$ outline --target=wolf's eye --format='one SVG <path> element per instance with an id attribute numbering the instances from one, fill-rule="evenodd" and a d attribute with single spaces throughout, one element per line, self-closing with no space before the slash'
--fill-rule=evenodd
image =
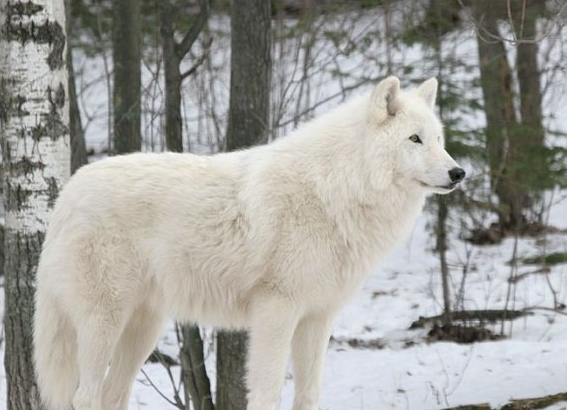
<path id="1" fill-rule="evenodd" d="M 417 134 L 414 134 L 409 137 L 409 138 L 412 142 L 416 143 L 420 143 L 421 144 L 422 142 L 420 138 Z"/>

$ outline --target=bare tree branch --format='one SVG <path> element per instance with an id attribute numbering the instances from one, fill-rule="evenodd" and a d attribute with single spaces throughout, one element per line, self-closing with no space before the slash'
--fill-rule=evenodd
<path id="1" fill-rule="evenodd" d="M 213 40 L 211 37 L 205 45 L 204 44 L 204 49 L 203 53 L 193 65 L 185 72 L 181 74 L 181 79 L 182 81 L 186 78 L 194 74 L 198 67 L 202 65 L 206 60 L 210 51 L 210 48 Z"/>
<path id="2" fill-rule="evenodd" d="M 189 51 L 203 29 L 209 17 L 210 11 L 210 3 L 212 3 L 212 0 L 199 0 L 200 12 L 195 21 L 180 43 L 175 45 L 175 52 L 181 60 Z"/>

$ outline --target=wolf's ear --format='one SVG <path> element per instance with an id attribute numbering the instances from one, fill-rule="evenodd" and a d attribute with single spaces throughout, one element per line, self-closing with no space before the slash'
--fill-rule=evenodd
<path id="1" fill-rule="evenodd" d="M 390 76 L 378 83 L 371 95 L 369 111 L 369 115 L 373 123 L 381 123 L 391 116 L 395 115 L 400 108 L 400 102 L 399 98 L 400 92 L 400 82 L 398 78 L 394 76 Z"/>
<path id="2" fill-rule="evenodd" d="M 417 94 L 425 100 L 428 105 L 434 109 L 437 92 L 438 87 L 438 83 L 435 77 L 432 77 L 421 84 L 417 89 Z"/>

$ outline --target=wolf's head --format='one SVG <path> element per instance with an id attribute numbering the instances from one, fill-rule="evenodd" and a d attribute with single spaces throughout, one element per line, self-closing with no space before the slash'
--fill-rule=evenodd
<path id="1" fill-rule="evenodd" d="M 429 79 L 416 88 L 408 91 L 402 91 L 397 77 L 388 77 L 380 82 L 371 94 L 367 114 L 366 129 L 367 139 L 373 140 L 372 144 L 380 153 L 381 159 L 385 161 L 387 170 L 386 175 L 376 175 L 376 178 L 384 182 L 385 177 L 390 182 L 426 191 L 444 194 L 452 191 L 465 178 L 465 172 L 445 150 L 442 124 L 434 112 L 434 108 L 437 91 L 437 82 L 435 78 Z M 386 170 L 380 166 L 382 173 Z"/>

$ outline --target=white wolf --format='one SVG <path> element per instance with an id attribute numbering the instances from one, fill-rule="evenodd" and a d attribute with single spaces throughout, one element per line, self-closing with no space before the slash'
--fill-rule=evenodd
<path id="1" fill-rule="evenodd" d="M 204 157 L 187 154 L 137 154 L 110 158 L 81 168 L 62 191 L 52 215 L 38 269 L 34 341 L 36 370 L 41 394 L 49 409 L 102 410 L 126 410 L 135 375 L 157 342 L 165 317 L 229 328 L 249 328 L 250 338 L 247 379 L 249 410 L 276 410 L 290 352 L 293 363 L 295 386 L 294 410 L 316 410 L 324 357 L 335 315 L 371 272 L 373 265 L 410 232 L 428 193 L 449 193 L 465 175 L 444 148 L 442 125 L 433 112 L 438 82 L 432 78 L 413 90 L 402 91 L 397 77 L 381 80 L 372 93 L 356 98 L 272 144 L 232 153 Z"/>

